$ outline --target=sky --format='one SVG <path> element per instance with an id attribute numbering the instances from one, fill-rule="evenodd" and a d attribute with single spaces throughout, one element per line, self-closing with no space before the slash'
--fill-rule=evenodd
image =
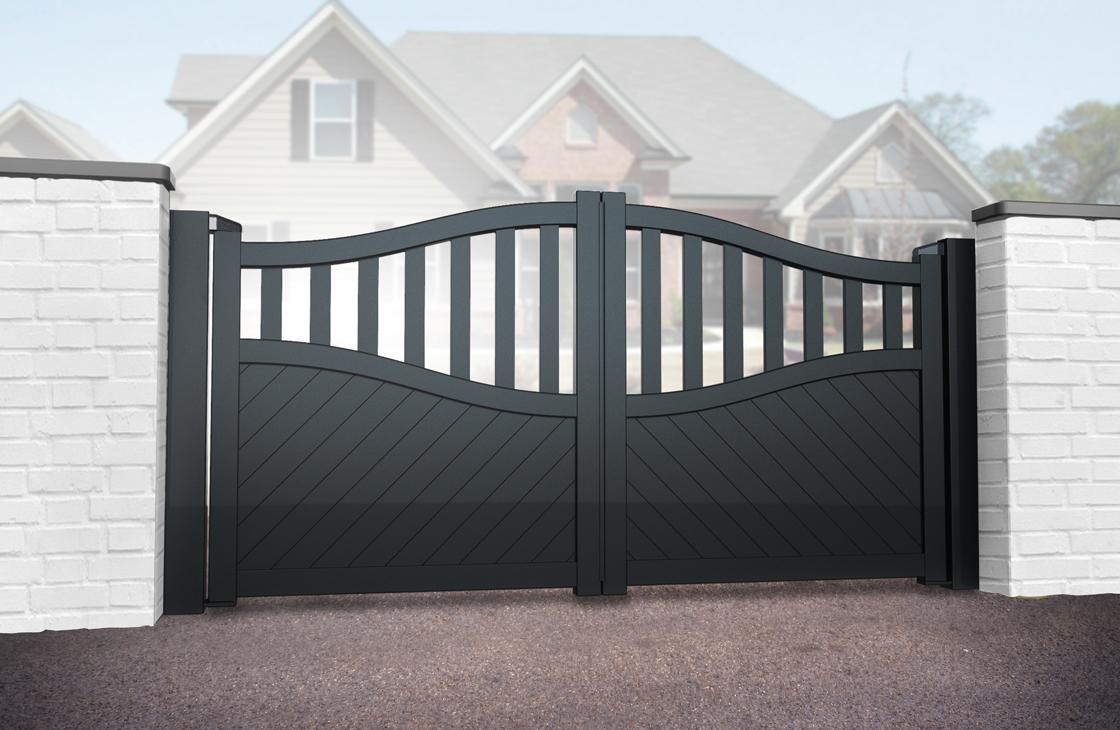
<path id="1" fill-rule="evenodd" d="M 1116 43 L 1120 4 L 1114 0 L 923 2 L 908 0 L 763 0 L 646 0 L 571 0 L 544 2 L 533 0 L 408 0 L 344 0 L 344 4 L 387 46 L 409 31 L 534 33 L 696 36 L 833 117 L 842 117 L 903 96 L 904 77 L 911 99 L 935 92 L 960 93 L 985 100 L 993 114 L 979 125 L 975 141 L 986 151 L 1001 145 L 1023 146 L 1067 108 L 1089 100 L 1120 104 L 1120 52 Z M 187 128 L 183 116 L 166 105 L 181 54 L 269 54 L 322 6 L 324 0 L 193 0 L 189 3 L 125 0 L 0 0 L 0 111 L 21 98 L 80 125 L 126 161 L 155 161 Z"/>

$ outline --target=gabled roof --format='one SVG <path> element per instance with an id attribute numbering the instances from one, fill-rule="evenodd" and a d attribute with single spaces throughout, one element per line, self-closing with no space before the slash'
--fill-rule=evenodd
<path id="1" fill-rule="evenodd" d="M 26 122 L 62 151 L 70 155 L 72 159 L 89 160 L 118 161 L 120 158 L 77 124 L 61 118 L 23 100 L 18 100 L 0 114 L 0 134 L 10 130 L 22 121 Z"/>
<path id="2" fill-rule="evenodd" d="M 587 84 L 624 119 L 650 148 L 643 154 L 679 164 L 689 160 L 688 155 L 675 143 L 607 77 L 587 58 L 582 56 L 535 100 L 489 144 L 496 150 L 515 143 L 546 112 L 577 85 L 582 82 Z"/>
<path id="3" fill-rule="evenodd" d="M 498 183 L 505 183 L 523 198 L 535 198 L 536 194 L 475 135 L 337 0 L 329 0 L 310 19 L 236 84 L 208 114 L 174 143 L 158 160 L 181 174 L 208 146 L 216 141 L 239 117 L 291 71 L 319 41 L 332 31 L 339 32 L 407 97 L 421 109 L 445 134 Z M 184 81 L 189 92 L 194 88 L 199 92 L 216 88 L 210 74 L 191 74 Z M 227 61 L 216 61 L 213 68 L 233 66 Z"/>
<path id="4" fill-rule="evenodd" d="M 672 195 L 775 196 L 787 185 L 794 171 L 833 123 L 824 113 L 738 63 L 698 38 L 409 32 L 392 46 L 393 52 L 481 138 L 492 143 L 584 57 L 658 129 L 693 159 L 674 170 L 671 177 Z"/>
<path id="5" fill-rule="evenodd" d="M 181 57 L 170 96 L 166 102 L 173 107 L 184 104 L 217 104 L 235 88 L 266 57 L 260 56 L 234 55 L 194 55 L 186 54 Z"/>
<path id="6" fill-rule="evenodd" d="M 924 153 L 941 171 L 978 205 L 994 201 L 992 195 L 966 167 L 902 104 L 895 101 L 835 121 L 794 175 L 788 185 L 768 208 L 780 212 L 781 217 L 790 218 L 802 215 L 807 204 L 839 175 L 843 173 L 890 125 L 905 126 Z"/>

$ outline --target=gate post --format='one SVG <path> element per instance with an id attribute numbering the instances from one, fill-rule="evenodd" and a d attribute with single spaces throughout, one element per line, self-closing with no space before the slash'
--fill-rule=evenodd
<path id="1" fill-rule="evenodd" d="M 938 413 L 926 415 L 924 424 L 930 424 L 930 432 L 923 425 L 923 442 L 929 442 L 934 420 L 940 419 L 941 425 L 933 439 L 942 444 L 941 479 L 926 490 L 926 529 L 927 569 L 943 564 L 941 573 L 931 571 L 920 582 L 958 589 L 979 589 L 976 306 L 975 245 L 974 239 L 943 239 L 914 250 L 915 261 L 936 261 L 939 269 L 937 325 L 926 317 L 935 315 L 926 299 L 935 291 L 926 285 L 926 271 L 924 266 L 922 284 L 927 295 L 915 299 L 915 309 L 921 307 L 921 327 L 915 327 L 915 345 L 923 348 L 923 414 L 932 404 Z M 941 359 L 940 374 L 935 376 L 927 369 L 926 350 L 939 352 L 929 362 Z M 924 478 L 936 479 L 927 466 Z M 937 550 L 938 556 L 931 561 L 930 550 Z M 932 454 L 927 443 L 923 456 Z M 926 386 L 927 373 L 933 382 Z M 938 520 L 944 526 L 937 530 Z"/>
<path id="2" fill-rule="evenodd" d="M 949 547 L 950 553 L 950 577 L 953 589 L 979 589 L 978 467 L 976 305 L 975 239 L 945 239 L 939 242 L 945 257 L 946 317 L 946 401 L 950 525 Z"/>

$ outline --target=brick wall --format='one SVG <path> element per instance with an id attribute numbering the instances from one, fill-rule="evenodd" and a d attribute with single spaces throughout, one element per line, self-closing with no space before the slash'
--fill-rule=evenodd
<path id="1" fill-rule="evenodd" d="M 1089 594 L 1120 591 L 1120 219 L 1088 219 L 1108 214 L 1104 206 L 1064 206 L 1056 204 L 1018 204 L 1018 210 L 1033 213 L 982 221 L 977 225 L 981 589 L 1009 595 Z M 1084 217 L 1049 217 L 1069 212 L 1084 212 Z"/>
<path id="2" fill-rule="evenodd" d="M 0 164 L 0 632 L 150 625 L 162 614 L 162 561 L 168 238 L 168 190 L 163 183 L 9 176 L 11 165 Z M 156 166 L 116 163 L 114 170 Z M 81 170 L 102 163 L 67 163 Z"/>

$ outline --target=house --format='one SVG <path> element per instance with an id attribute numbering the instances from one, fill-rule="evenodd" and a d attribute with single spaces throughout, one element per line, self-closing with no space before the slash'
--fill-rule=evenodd
<path id="1" fill-rule="evenodd" d="M 118 161 L 117 156 L 77 124 L 61 118 L 23 100 L 18 100 L 0 114 L 0 157 L 28 157 L 53 159 Z"/>
<path id="2" fill-rule="evenodd" d="M 969 211 L 994 200 L 974 176 L 898 101 L 835 120 L 697 38 L 459 33 L 408 33 L 388 48 L 337 0 L 330 0 L 269 56 L 183 56 L 168 103 L 185 115 L 188 129 L 159 160 L 178 175 L 174 206 L 219 212 L 244 224 L 246 240 L 283 241 L 352 235 L 479 207 L 537 200 L 566 200 L 578 189 L 624 191 L 630 201 L 701 212 L 838 252 L 875 257 L 899 257 L 920 243 L 970 232 Z M 679 240 L 664 239 L 663 320 L 674 319 L 673 294 L 680 291 Z M 718 311 L 719 252 L 705 251 L 704 268 L 717 285 L 706 289 L 705 310 Z M 748 257 L 744 275 L 749 292 L 761 282 L 761 262 Z M 761 298 L 746 296 L 747 324 L 761 321 Z M 830 282 L 825 297 L 838 306 L 838 283 Z M 795 280 L 785 287 L 791 305 L 800 299 Z M 519 249 L 519 267 L 531 255 Z"/>

